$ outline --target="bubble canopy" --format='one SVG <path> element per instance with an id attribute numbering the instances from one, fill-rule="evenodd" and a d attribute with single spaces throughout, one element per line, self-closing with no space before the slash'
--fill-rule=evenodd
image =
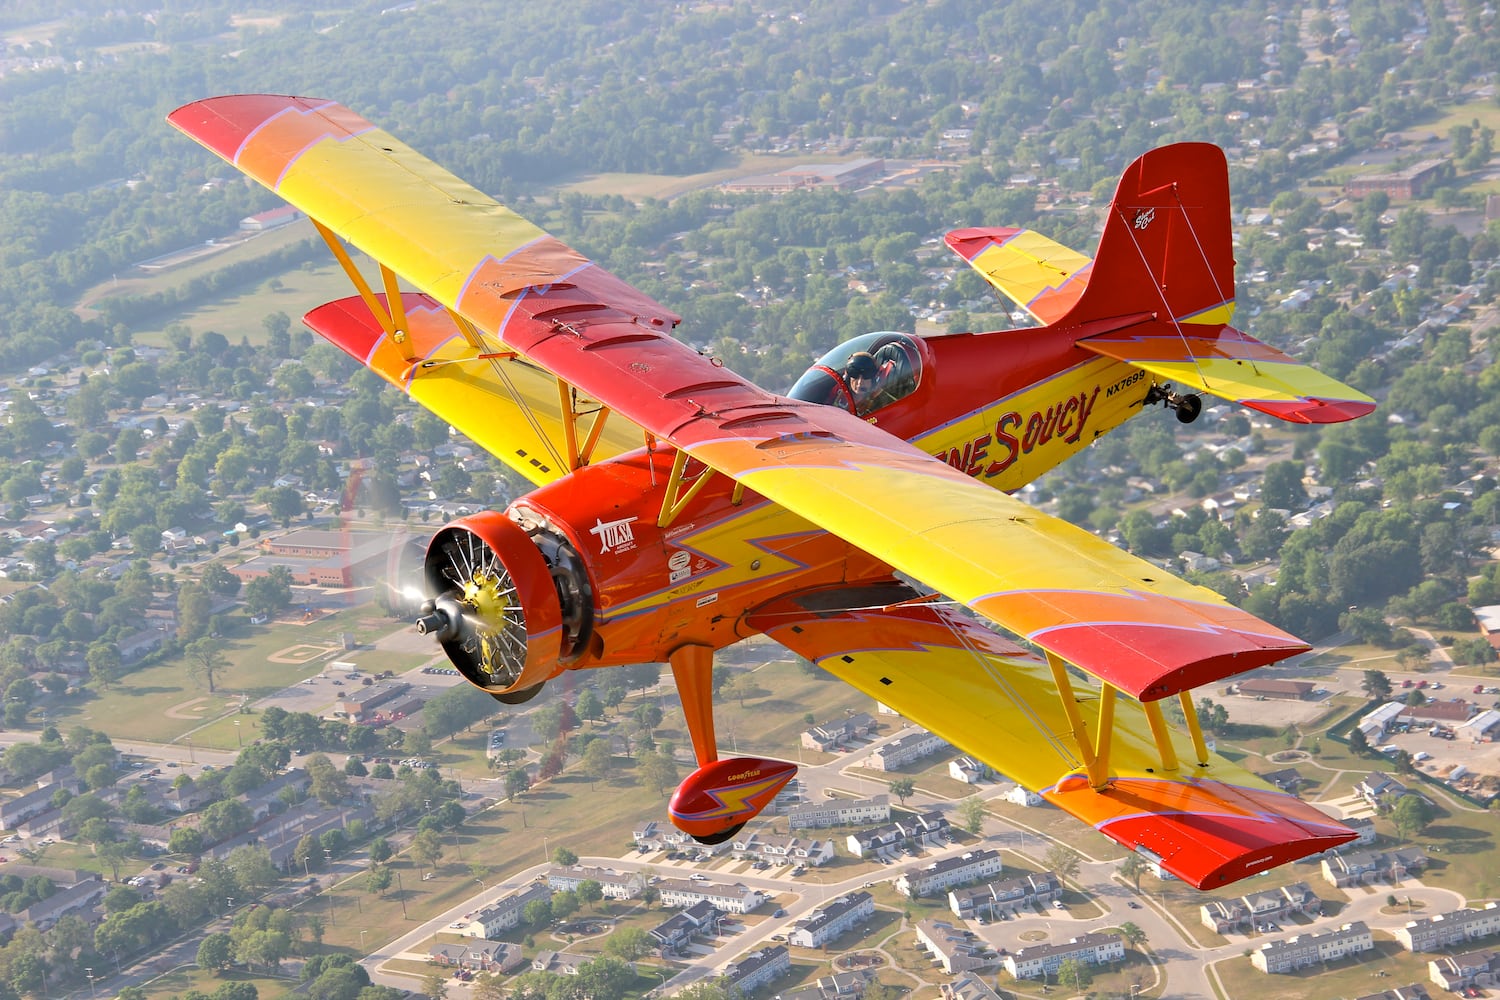
<path id="1" fill-rule="evenodd" d="M 819 358 L 793 386 L 787 395 L 794 399 L 841 407 L 862 417 L 910 395 L 920 383 L 922 375 L 922 352 L 915 338 L 905 333 L 886 331 L 866 334 L 846 341 Z"/>

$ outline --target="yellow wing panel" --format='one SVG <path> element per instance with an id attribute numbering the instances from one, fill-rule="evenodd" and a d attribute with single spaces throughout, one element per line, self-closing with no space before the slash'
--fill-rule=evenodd
<path id="1" fill-rule="evenodd" d="M 949 232 L 944 240 L 993 286 L 1043 324 L 1050 324 L 1062 318 L 1078 300 L 1087 285 L 1092 262 L 1088 256 L 1068 248 L 1032 230 L 1008 228 L 971 228 Z"/>
<path id="2" fill-rule="evenodd" d="M 918 605 L 880 607 L 882 595 L 865 590 L 854 592 L 827 591 L 790 597 L 762 610 L 751 619 L 775 639 L 914 722 L 944 738 L 1130 849 L 1144 849 L 1167 869 L 1199 888 L 1213 888 L 1352 839 L 1353 833 L 1313 807 L 1269 787 L 1263 780 L 1211 752 L 1200 762 L 1187 736 L 1165 726 L 1166 753 L 1156 744 L 1142 704 L 1117 697 L 1106 726 L 1100 727 L 1100 691 L 1082 686 L 1072 692 L 1085 722 L 1084 742 L 1107 758 L 1110 783 L 1100 790 L 1089 786 L 1073 729 L 1047 665 L 952 609 Z"/>

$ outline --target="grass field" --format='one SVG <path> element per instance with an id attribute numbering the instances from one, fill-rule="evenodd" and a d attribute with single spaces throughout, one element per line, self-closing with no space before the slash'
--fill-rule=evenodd
<path id="1" fill-rule="evenodd" d="M 1326 1000 L 1331 997 L 1353 997 L 1376 993 L 1391 987 L 1428 981 L 1427 959 L 1403 950 L 1392 940 L 1377 932 L 1374 950 L 1336 962 L 1305 968 L 1296 972 L 1269 976 L 1255 968 L 1248 957 L 1236 957 L 1223 960 L 1214 966 L 1229 997 L 1275 996 L 1279 1000 Z"/>
<path id="2" fill-rule="evenodd" d="M 194 744 L 229 749 L 258 737 L 258 714 L 239 714 L 237 708 L 242 695 L 251 702 L 325 670 L 328 662 L 343 655 L 339 637 L 361 614 L 360 608 L 333 614 L 307 626 L 281 626 L 255 629 L 225 640 L 228 666 L 217 674 L 213 694 L 189 676 L 189 662 L 183 656 L 125 674 L 106 691 L 98 692 L 91 686 L 71 701 L 59 702 L 49 712 L 49 720 L 63 729 L 77 724 L 106 729 L 113 738 L 168 742 L 191 734 Z M 273 655 L 292 646 L 322 647 L 328 651 L 304 663 L 274 662 Z M 233 721 L 240 721 L 238 735 Z"/>

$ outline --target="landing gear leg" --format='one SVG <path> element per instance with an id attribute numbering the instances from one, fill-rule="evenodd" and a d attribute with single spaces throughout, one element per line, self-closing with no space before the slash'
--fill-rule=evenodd
<path id="1" fill-rule="evenodd" d="M 1167 408 L 1175 411 L 1178 421 L 1185 424 L 1193 423 L 1202 412 L 1202 401 L 1199 395 L 1192 393 L 1178 393 L 1173 391 L 1171 385 L 1152 384 L 1143 402 L 1143 407 L 1160 403 Z"/>
<path id="2" fill-rule="evenodd" d="M 673 672 L 698 767 L 673 794 L 668 811 L 675 826 L 706 846 L 720 844 L 734 837 L 747 821 L 757 815 L 795 774 L 796 764 L 760 758 L 718 758 L 713 711 L 712 686 L 713 650 L 708 646 L 686 645 L 673 650 L 667 658 Z"/>

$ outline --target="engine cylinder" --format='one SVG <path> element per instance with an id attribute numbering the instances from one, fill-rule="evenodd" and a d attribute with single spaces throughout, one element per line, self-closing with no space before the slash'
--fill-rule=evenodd
<path id="1" fill-rule="evenodd" d="M 560 601 L 552 567 L 527 532 L 501 512 L 489 511 L 456 520 L 439 531 L 428 546 L 423 567 L 428 600 L 417 623 L 418 631 L 436 638 L 455 667 L 469 682 L 494 695 L 534 687 L 560 671 L 565 639 Z"/>

